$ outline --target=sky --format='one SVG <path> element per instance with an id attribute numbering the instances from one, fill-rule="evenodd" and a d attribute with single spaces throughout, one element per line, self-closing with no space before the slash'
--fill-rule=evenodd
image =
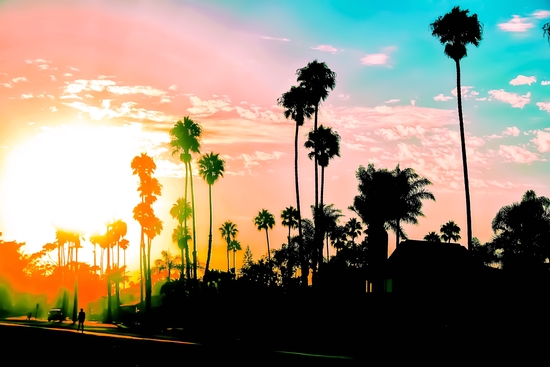
<path id="1" fill-rule="evenodd" d="M 162 234 L 153 241 L 153 258 L 163 250 L 178 251 L 170 236 L 176 224 L 168 210 L 184 192 L 184 168 L 169 148 L 169 130 L 186 115 L 203 125 L 201 153 L 218 152 L 226 161 L 226 175 L 213 185 L 213 268 L 226 269 L 225 244 L 218 229 L 227 219 L 236 223 L 242 247 L 250 246 L 256 260 L 267 253 L 266 233 L 255 228 L 252 218 L 265 208 L 276 217 L 276 226 L 268 232 L 271 248 L 280 248 L 288 236 L 279 216 L 284 208 L 296 204 L 294 185 L 294 121 L 285 119 L 276 99 L 296 84 L 296 70 L 317 59 L 336 73 L 336 86 L 319 108 L 319 124 L 332 127 L 341 137 L 341 157 L 336 157 L 326 169 L 325 202 L 342 210 L 341 225 L 354 215 L 348 209 L 358 192 L 355 174 L 359 166 L 374 163 L 376 168 L 410 167 L 431 181 L 436 202 L 426 202 L 418 225 L 404 225 L 409 238 L 418 239 L 453 219 L 462 230 L 461 244 L 466 245 L 466 212 L 457 108 L 455 64 L 443 54 L 443 47 L 432 34 L 428 25 L 457 5 L 477 15 L 483 26 L 483 39 L 478 48 L 469 45 L 467 57 L 461 61 L 463 103 L 473 219 L 473 235 L 485 243 L 492 238 L 491 222 L 500 207 L 519 201 L 527 189 L 550 198 L 550 44 L 543 36 L 542 25 L 550 20 L 549 1 L 388 1 L 382 2 L 330 1 L 176 1 L 6 0 L 0 2 L 0 124 L 0 231 L 3 239 L 24 242 L 29 253 L 55 240 L 55 227 L 79 228 L 89 234 L 104 230 L 107 220 L 121 218 L 128 224 L 128 263 L 137 267 L 140 225 L 132 218 L 132 208 L 138 203 L 137 180 L 130 168 L 132 158 L 144 152 L 153 157 L 158 167 L 155 174 L 163 186 L 162 195 L 153 208 L 165 225 Z M 311 218 L 309 207 L 314 203 L 314 167 L 303 144 L 313 121 L 307 121 L 300 131 L 299 175 L 302 210 Z M 195 171 L 198 258 L 205 262 L 209 223 L 208 187 Z M 81 255 L 91 260 L 91 245 Z M 241 265 L 243 250 L 237 254 L 237 267 Z M 390 232 L 390 252 L 396 247 Z"/>

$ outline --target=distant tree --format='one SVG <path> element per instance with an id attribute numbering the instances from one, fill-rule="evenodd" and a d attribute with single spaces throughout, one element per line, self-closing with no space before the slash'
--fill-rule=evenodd
<path id="1" fill-rule="evenodd" d="M 254 223 L 257 229 L 261 231 L 263 229 L 266 233 L 267 246 L 268 252 L 268 262 L 270 262 L 271 257 L 270 250 L 270 246 L 268 233 L 268 229 L 272 229 L 275 224 L 275 219 L 273 215 L 267 209 L 262 209 L 257 215 L 254 219 Z"/>
<path id="2" fill-rule="evenodd" d="M 424 240 L 430 242 L 441 242 L 441 239 L 439 235 L 435 231 L 431 231 L 426 235 L 424 236 Z"/>
<path id="3" fill-rule="evenodd" d="M 244 253 L 243 259 L 243 263 L 242 267 L 244 268 L 246 267 L 250 267 L 253 262 L 253 255 L 249 245 L 247 247 Z"/>
<path id="4" fill-rule="evenodd" d="M 238 230 L 233 222 L 229 221 L 225 221 L 219 229 L 221 233 L 222 238 L 226 241 L 227 247 L 226 246 L 227 254 L 227 271 L 229 274 L 230 270 L 230 265 L 229 254 L 231 246 L 231 241 L 234 240 L 238 232 Z"/>
<path id="5" fill-rule="evenodd" d="M 432 31 L 432 35 L 438 38 L 441 44 L 445 45 L 444 54 L 455 61 L 457 84 L 457 95 L 459 123 L 461 142 L 466 203 L 468 249 L 472 249 L 472 235 L 471 214 L 469 184 L 467 164 L 467 158 L 462 106 L 461 77 L 460 60 L 467 56 L 467 51 L 466 46 L 471 44 L 477 47 L 482 39 L 483 27 L 476 14 L 469 16 L 469 10 L 462 10 L 456 5 L 451 11 L 443 16 L 438 17 L 430 26 Z"/>
<path id="6" fill-rule="evenodd" d="M 288 241 L 287 243 L 289 244 L 291 240 L 291 229 L 293 229 L 297 228 L 299 220 L 298 213 L 298 212 L 293 206 L 289 206 L 282 210 L 281 215 L 282 223 L 281 223 L 283 226 L 288 227 Z"/>
<path id="7" fill-rule="evenodd" d="M 460 232 L 460 228 L 455 222 L 451 220 L 441 226 L 440 231 L 441 235 L 441 239 L 449 243 L 452 241 L 454 242 L 459 240 L 461 239 Z"/>
<path id="8" fill-rule="evenodd" d="M 185 267 L 187 279 L 191 278 L 190 260 L 188 243 L 191 238 L 186 223 L 192 216 L 192 207 L 190 202 L 185 202 L 183 198 L 178 198 L 177 200 L 170 209 L 170 215 L 178 221 L 178 225 L 174 230 L 172 237 L 172 241 L 177 244 L 180 249 L 182 261 L 185 258 Z M 184 267 L 182 267 L 180 277 L 183 278 L 183 271 Z"/>
<path id="9" fill-rule="evenodd" d="M 550 42 L 550 22 L 549 22 L 545 24 L 544 24 L 542 28 L 543 32 L 543 36 L 547 37 L 549 42 Z"/>
<path id="10" fill-rule="evenodd" d="M 233 266 L 235 276 L 236 274 L 236 252 L 242 250 L 240 242 L 236 240 L 232 240 L 230 243 L 230 251 L 233 251 Z"/>

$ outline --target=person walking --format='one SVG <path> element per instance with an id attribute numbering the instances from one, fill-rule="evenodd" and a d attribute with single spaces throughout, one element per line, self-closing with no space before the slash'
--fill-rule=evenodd
<path id="1" fill-rule="evenodd" d="M 82 334 L 84 330 L 85 313 L 83 310 L 83 308 L 81 308 L 79 313 L 78 316 L 78 322 L 77 331 L 82 330 Z"/>

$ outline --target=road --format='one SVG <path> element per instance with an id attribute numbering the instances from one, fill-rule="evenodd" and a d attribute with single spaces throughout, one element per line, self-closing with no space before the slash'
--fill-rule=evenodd
<path id="1" fill-rule="evenodd" d="M 158 337 L 143 337 L 117 332 L 113 329 L 109 330 L 99 330 L 103 326 L 88 326 L 84 333 L 78 333 L 75 328 L 64 325 L 50 325 L 40 322 L 11 322 L 0 322 L 0 336 L 3 358 L 14 355 L 19 364 L 30 365 L 54 363 L 58 366 L 71 366 L 82 363 L 100 363 L 104 360 L 104 365 L 113 366 L 149 366 L 155 364 L 172 364 L 178 360 L 187 363 L 198 362 L 207 366 L 217 363 L 257 366 L 266 365 L 274 366 L 295 363 L 319 366 L 351 366 L 360 365 L 360 361 L 349 357 L 307 354 L 285 351 L 270 350 L 266 348 L 252 348 L 246 345 L 230 344 L 204 344 L 174 340 Z"/>

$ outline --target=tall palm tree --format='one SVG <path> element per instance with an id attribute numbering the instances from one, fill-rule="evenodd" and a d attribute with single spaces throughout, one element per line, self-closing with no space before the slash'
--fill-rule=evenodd
<path id="1" fill-rule="evenodd" d="M 191 203 L 184 201 L 184 198 L 178 198 L 171 208 L 170 210 L 170 214 L 173 218 L 178 220 L 178 226 L 174 230 L 172 238 L 172 241 L 177 244 L 181 251 L 182 262 L 185 258 L 185 266 L 187 279 L 190 279 L 190 263 L 188 242 L 190 238 L 187 234 L 187 228 L 186 224 L 187 220 L 191 218 L 192 214 L 192 210 Z M 181 276 L 183 279 L 183 265 L 181 271 Z M 185 227 L 183 226 L 185 221 Z"/>
<path id="2" fill-rule="evenodd" d="M 405 240 L 407 237 L 401 226 L 401 222 L 412 224 L 418 224 L 417 216 L 425 217 L 422 211 L 422 200 L 431 200 L 435 201 L 434 195 L 429 191 L 425 189 L 425 186 L 432 185 L 432 182 L 426 178 L 420 176 L 411 168 L 400 169 L 399 163 L 393 171 L 396 181 L 396 195 L 400 195 L 397 204 L 397 217 L 391 225 L 396 235 L 396 248 L 399 243 L 401 234 Z"/>
<path id="3" fill-rule="evenodd" d="M 460 240 L 461 236 L 459 235 L 460 231 L 459 227 L 455 222 L 451 220 L 441 226 L 440 230 L 441 234 L 441 239 L 449 243 L 452 241 L 456 241 Z"/>
<path id="4" fill-rule="evenodd" d="M 314 60 L 302 68 L 296 71 L 297 79 L 301 86 L 307 90 L 309 105 L 314 107 L 314 132 L 317 133 L 318 123 L 318 114 L 320 103 L 328 98 L 328 90 L 334 90 L 336 83 L 336 75 L 325 63 Z M 315 211 L 319 212 L 319 190 L 318 167 L 318 155 L 316 150 L 314 157 L 315 179 Z M 322 245 L 323 239 L 320 232 L 321 227 L 317 224 L 319 213 L 314 216 L 315 238 L 314 243 Z"/>
<path id="5" fill-rule="evenodd" d="M 228 274 L 230 271 L 229 253 L 231 245 L 231 241 L 234 240 L 238 232 L 238 230 L 233 222 L 229 221 L 225 221 L 219 229 L 222 237 L 226 241 L 227 245 L 227 256 Z"/>
<path id="6" fill-rule="evenodd" d="M 310 119 L 315 112 L 314 108 L 308 101 L 308 94 L 305 86 L 292 86 L 290 90 L 284 93 L 277 101 L 278 105 L 283 107 L 285 118 L 290 118 L 296 122 L 295 129 L 295 139 L 294 143 L 295 153 L 294 161 L 295 181 L 296 198 L 299 241 L 299 253 L 301 265 L 301 276 L 302 286 L 307 287 L 308 283 L 308 265 L 305 259 L 305 251 L 303 247 L 301 219 L 301 210 L 299 190 L 298 169 L 298 145 L 299 127 L 303 126 L 305 118 Z"/>
<path id="7" fill-rule="evenodd" d="M 198 161 L 199 171 L 199 175 L 207 182 L 209 189 L 210 220 L 209 225 L 209 237 L 207 259 L 205 269 L 205 274 L 208 273 L 210 264 L 212 249 L 212 238 L 213 216 L 212 193 L 212 186 L 219 178 L 223 176 L 225 169 L 225 160 L 219 157 L 218 153 L 210 152 L 200 157 Z"/>
<path id="8" fill-rule="evenodd" d="M 192 213 L 192 222 L 193 230 L 192 234 L 193 244 L 193 275 L 195 282 L 197 279 L 197 260 L 196 237 L 196 223 L 193 178 L 193 173 L 191 163 L 192 157 L 192 153 L 200 154 L 200 150 L 202 130 L 201 125 L 190 118 L 186 116 L 183 121 L 178 121 L 170 132 L 171 140 L 170 144 L 173 148 L 172 154 L 180 153 L 180 160 L 184 162 L 186 171 L 185 180 L 185 185 L 184 202 L 187 202 L 187 185 L 190 181 L 191 191 Z M 184 228 L 186 228 L 187 224 L 185 219 Z"/>
<path id="9" fill-rule="evenodd" d="M 550 41 L 550 22 L 547 22 L 549 23 L 544 24 L 542 28 L 543 32 L 543 36 L 548 38 L 549 43 Z"/>
<path id="10" fill-rule="evenodd" d="M 330 257 L 329 250 L 329 238 L 331 238 L 333 232 L 337 226 L 340 221 L 340 218 L 343 217 L 342 210 L 334 208 L 334 203 L 323 207 L 323 222 L 322 224 L 324 228 L 326 241 L 327 261 L 328 261 Z M 322 252 L 321 255 L 322 258 Z"/>
<path id="11" fill-rule="evenodd" d="M 441 44 L 445 45 L 444 54 L 455 61 L 457 81 L 457 96 L 462 155 L 466 202 L 467 226 L 468 249 L 472 249 L 472 227 L 470 197 L 465 137 L 462 108 L 460 60 L 467 56 L 467 51 L 466 46 L 472 44 L 477 47 L 482 39 L 482 24 L 480 23 L 476 14 L 469 16 L 469 10 L 462 10 L 456 5 L 450 12 L 439 18 L 430 24 L 432 35 L 438 38 Z"/>
<path id="12" fill-rule="evenodd" d="M 270 246 L 268 233 L 268 229 L 272 229 L 275 224 L 275 219 L 273 215 L 267 209 L 262 209 L 254 219 L 255 225 L 260 232 L 263 228 L 266 232 L 266 234 L 268 253 L 268 260 L 271 260 L 270 253 Z"/>
<path id="13" fill-rule="evenodd" d="M 299 220 L 298 213 L 297 209 L 292 206 L 290 206 L 281 211 L 281 216 L 282 222 L 281 224 L 286 227 L 288 227 L 288 242 L 287 242 L 290 246 L 291 240 L 291 229 L 293 229 L 297 228 Z"/>
<path id="14" fill-rule="evenodd" d="M 425 235 L 423 239 L 426 241 L 431 242 L 441 242 L 441 238 L 440 237 L 435 231 L 432 231 Z"/>
<path id="15" fill-rule="evenodd" d="M 129 246 L 129 242 L 127 239 L 123 238 L 119 243 L 119 247 L 123 250 L 123 259 L 124 263 L 123 267 L 124 271 L 123 270 L 124 286 L 124 290 L 126 287 L 126 281 L 127 283 L 126 274 L 126 250 L 127 250 Z"/>

